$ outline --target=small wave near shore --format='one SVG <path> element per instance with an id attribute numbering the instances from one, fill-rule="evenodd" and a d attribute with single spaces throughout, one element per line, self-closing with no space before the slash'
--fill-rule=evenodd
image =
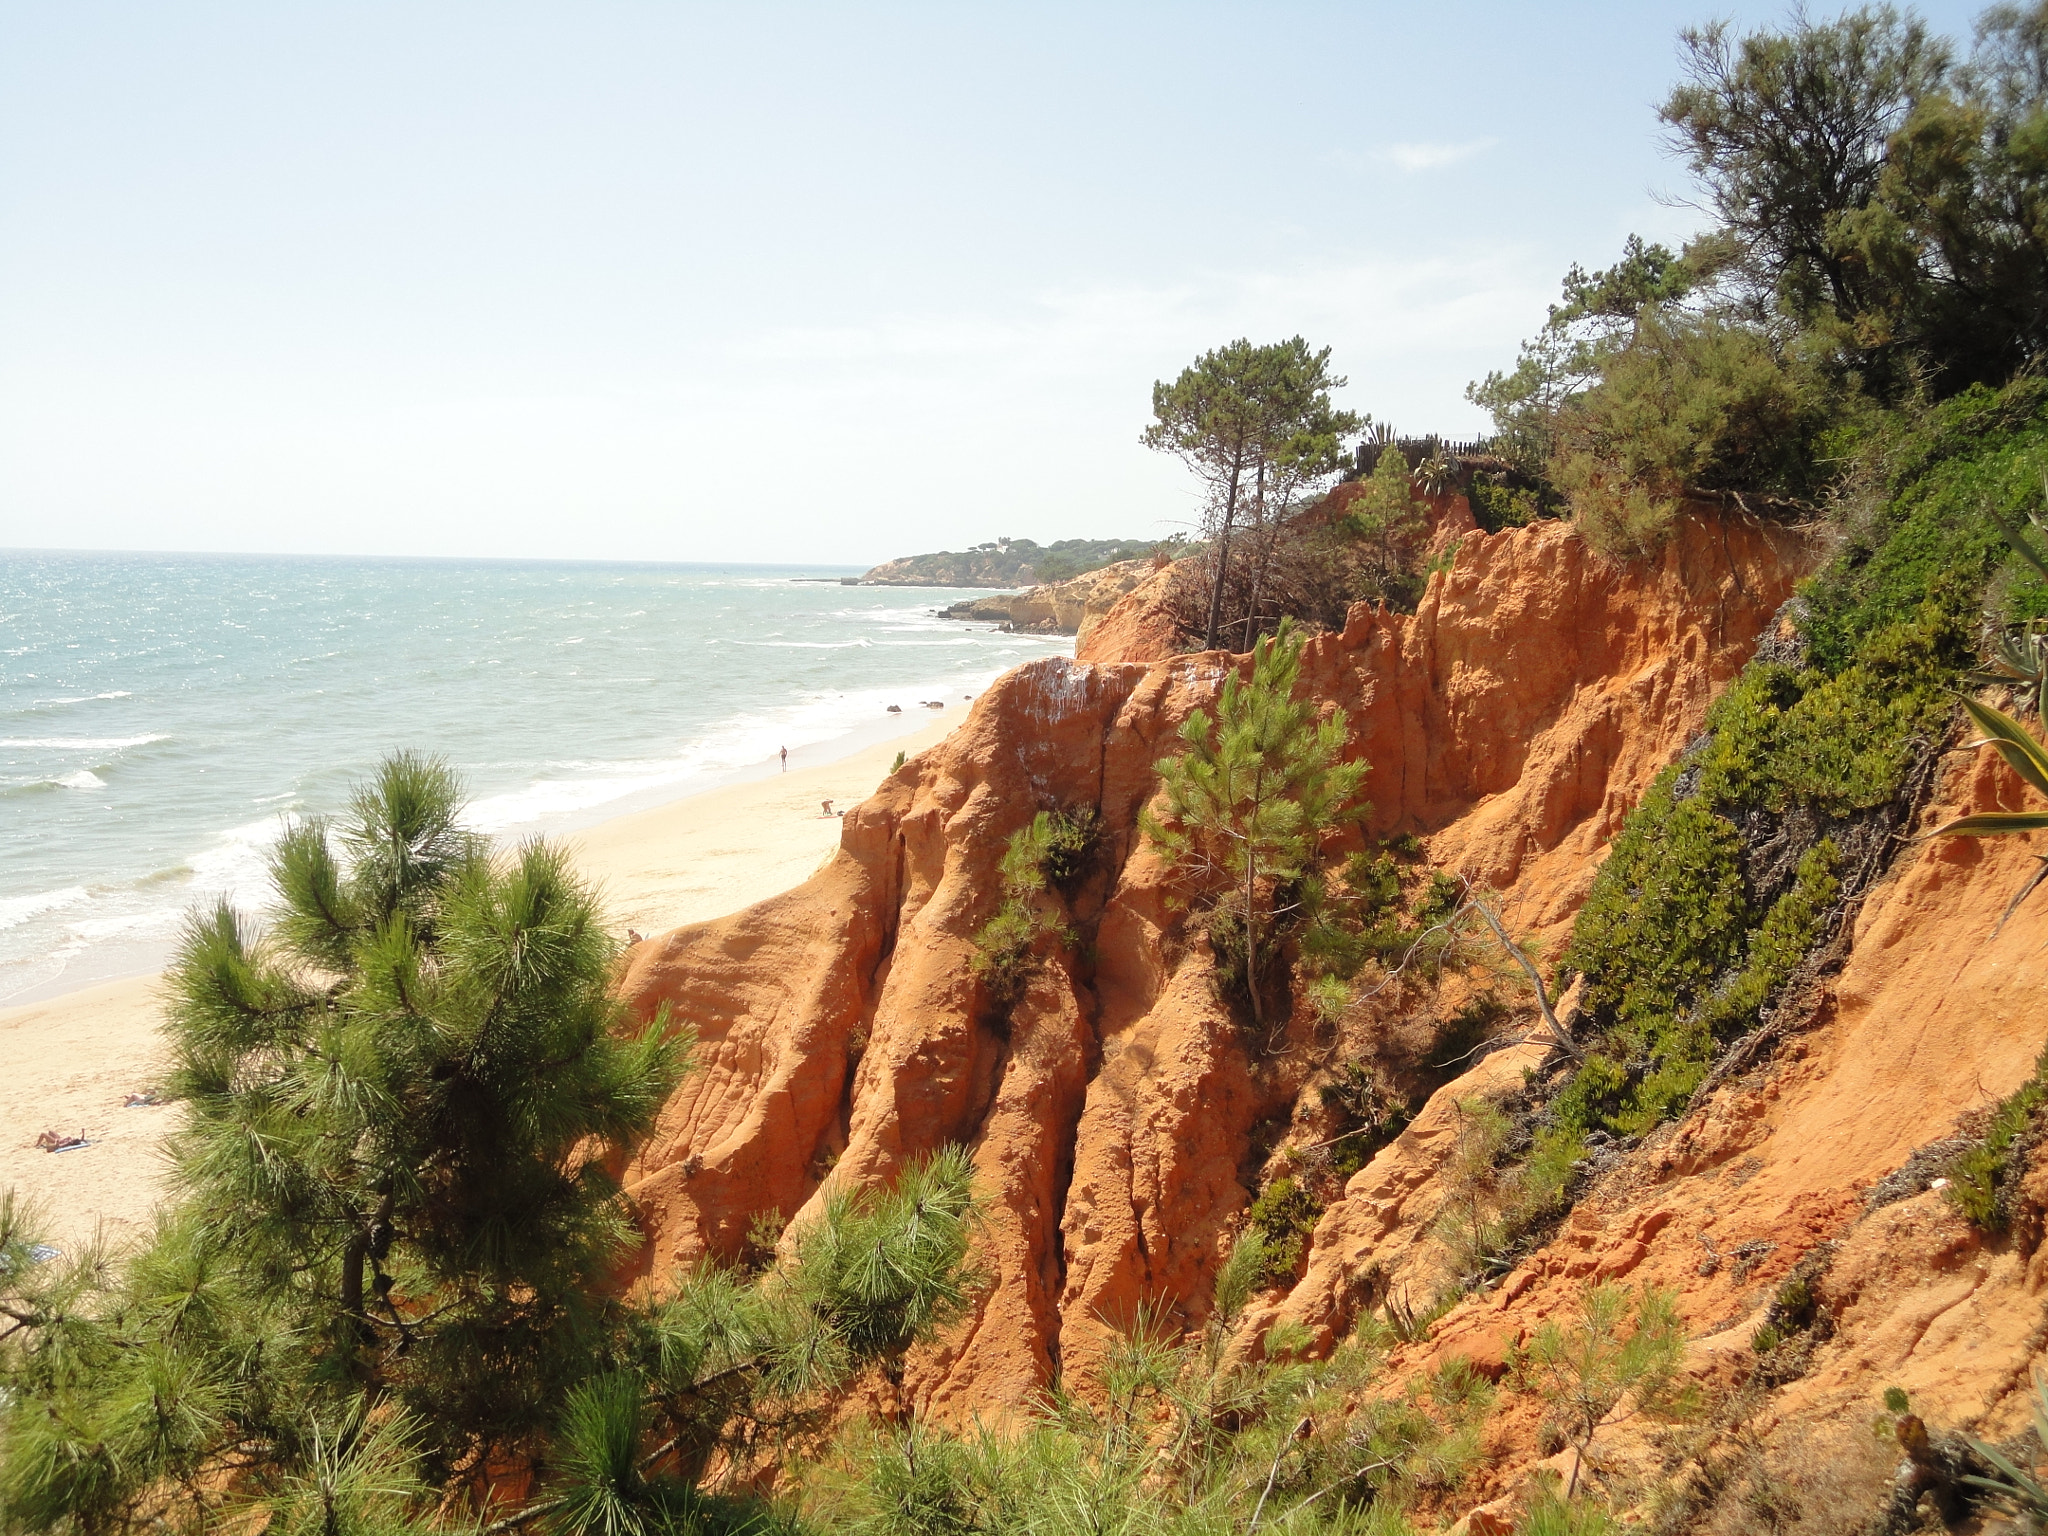
<path id="1" fill-rule="evenodd" d="M 934 617 L 948 593 L 872 591 L 792 578 L 841 574 L 834 569 L 65 555 L 11 557 L 0 580 L 21 637 L 0 680 L 0 1007 L 159 968 L 187 911 L 223 897 L 259 913 L 269 851 L 289 817 L 339 811 L 354 780 L 399 746 L 441 753 L 471 784 L 470 825 L 503 839 L 570 831 L 765 771 L 826 760 L 931 722 L 935 701 L 955 718 L 998 672 L 1069 642 L 963 627 Z"/>

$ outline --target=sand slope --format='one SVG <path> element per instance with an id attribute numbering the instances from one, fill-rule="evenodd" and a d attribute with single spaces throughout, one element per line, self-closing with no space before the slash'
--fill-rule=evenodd
<path id="1" fill-rule="evenodd" d="M 73 1248 L 102 1228 L 109 1242 L 122 1243 L 142 1235 L 162 1187 L 161 1139 L 179 1120 L 176 1106 L 123 1109 L 126 1095 L 153 1087 L 163 1072 L 164 1053 L 159 1031 L 158 977 L 112 982 L 35 1004 L 0 1010 L 0 1183 L 43 1204 L 54 1241 Z M 946 735 L 944 722 L 829 764 L 724 788 L 600 824 L 566 839 L 581 869 L 600 882 L 613 925 L 651 933 L 737 910 L 801 882 L 839 846 L 840 820 L 820 814 L 821 799 L 848 809 L 876 789 L 899 750 L 914 756 Z M 54 1155 L 36 1149 L 34 1139 L 43 1129 L 86 1134 L 91 1146 Z"/>

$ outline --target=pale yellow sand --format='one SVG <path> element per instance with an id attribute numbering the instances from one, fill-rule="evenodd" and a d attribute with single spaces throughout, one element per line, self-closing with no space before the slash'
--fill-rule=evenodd
<path id="1" fill-rule="evenodd" d="M 127 1094 L 154 1086 L 164 1067 L 154 976 L 109 983 L 35 1004 L 0 1010 L 0 1184 L 43 1203 L 53 1241 L 68 1248 L 86 1241 L 98 1227 L 116 1244 L 142 1234 L 161 1187 L 160 1139 L 177 1123 L 177 1107 L 123 1108 Z M 877 788 L 899 750 L 915 755 L 944 737 L 946 722 L 840 760 L 702 794 L 606 822 L 567 837 L 580 869 L 601 882 L 612 923 L 648 934 L 737 910 L 802 882 L 838 845 L 840 821 L 821 814 L 820 801 L 831 797 L 835 810 L 850 808 Z M 52 1155 L 33 1146 L 43 1129 L 86 1135 L 92 1146 Z"/>

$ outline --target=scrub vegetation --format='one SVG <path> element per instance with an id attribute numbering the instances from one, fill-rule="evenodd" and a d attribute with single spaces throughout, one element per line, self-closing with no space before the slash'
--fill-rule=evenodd
<path id="1" fill-rule="evenodd" d="M 273 859 L 274 917 L 259 930 L 225 906 L 193 917 L 169 975 L 169 1023 L 186 1126 L 172 1148 L 176 1197 L 137 1253 L 53 1255 L 24 1204 L 0 1197 L 0 1534 L 231 1531 L 321 1535 L 644 1536 L 726 1531 L 1406 1533 L 1434 1520 L 1484 1464 L 1497 1409 L 1514 1396 L 1573 1457 L 1571 1478 L 1529 1491 L 1521 1531 L 1617 1530 L 1580 1475 L 1618 1415 L 1686 1416 L 1673 1298 L 1600 1285 L 1516 1347 L 1496 1383 L 1456 1356 L 1395 1381 L 1382 1367 L 1464 1291 L 1490 1286 L 1571 1206 L 1593 1150 L 1627 1147 L 1768 1050 L 1839 939 L 1849 906 L 1893 857 L 1966 692 L 1977 728 L 2042 792 L 2048 555 L 2031 519 L 2048 508 L 2048 2 L 1988 10 L 1967 51 L 1885 6 L 1743 34 L 1717 23 L 1682 35 L 1683 78 L 1660 115 L 1713 226 L 1679 252 L 1631 239 L 1604 269 L 1577 268 L 1517 360 L 1471 387 L 1496 432 L 1473 452 L 1392 443 L 1334 404 L 1330 353 L 1302 341 L 1224 344 L 1156 388 L 1146 442 L 1192 466 L 1207 498 L 1182 616 L 1191 641 L 1252 652 L 1158 766 L 1161 810 L 1145 820 L 1250 1044 L 1270 1052 L 1298 1016 L 1332 1026 L 1374 988 L 1488 966 L 1526 978 L 1555 1051 L 1510 1099 L 1464 1102 L 1434 1228 L 1454 1271 L 1430 1298 L 1379 1298 L 1347 1338 L 1249 1321 L 1295 1275 L 1327 1194 L 1302 1170 L 1263 1176 L 1204 1296 L 1150 1299 L 1088 1380 L 1060 1378 L 1009 1423 L 969 1429 L 927 1421 L 903 1388 L 905 1352 L 971 1311 L 978 1208 L 964 1151 L 909 1163 L 890 1187 L 838 1194 L 736 1266 L 703 1265 L 645 1296 L 621 1286 L 637 1238 L 614 1173 L 691 1066 L 686 1031 L 624 1018 L 595 897 L 546 843 L 495 854 L 458 824 L 462 787 L 434 760 L 395 756 L 337 820 L 292 828 Z M 1824 528 L 1833 552 L 1620 831 L 1561 954 L 1530 955 L 1469 883 L 1422 867 L 1413 841 L 1360 846 L 1364 764 L 1345 760 L 1347 721 L 1299 692 L 1303 634 L 1359 599 L 1413 606 L 1430 578 L 1432 508 L 1457 491 L 1489 532 L 1564 516 L 1613 560 L 1644 559 L 1703 508 Z M 1042 810 L 1009 838 L 972 965 L 1001 1016 L 1068 935 L 1066 905 L 1096 846 L 1092 809 Z M 1980 1226 L 2001 1227 L 2048 1105 L 2048 1053 L 1952 1170 L 1950 1198 Z M 1417 1108 L 1368 1062 L 1334 1060 L 1320 1082 L 1331 1168 L 1353 1173 Z M 1791 1360 L 1822 1324 L 1806 1272 L 1793 1273 L 1750 1342 L 1763 1367 Z M 1502 1004 L 1476 986 L 1428 1062 L 1444 1081 L 1500 1027 Z M 1944 828 L 1959 837 L 2033 831 L 2033 810 Z M 1577 1033 L 1566 1034 L 1550 999 L 1583 977 Z M 1045 551 L 1091 563 L 1126 547 Z M 1006 539 L 975 556 L 1040 555 Z"/>

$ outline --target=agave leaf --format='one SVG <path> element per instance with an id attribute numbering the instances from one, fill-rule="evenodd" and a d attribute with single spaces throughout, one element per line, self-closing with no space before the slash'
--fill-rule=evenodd
<path id="1" fill-rule="evenodd" d="M 2016 1466 L 1995 1448 L 1973 1437 L 1963 1436 L 1971 1449 L 2002 1474 L 1998 1479 L 1986 1478 L 1973 1474 L 1966 1474 L 1959 1480 L 1982 1487 L 2007 1499 L 2024 1505 L 2031 1513 L 2048 1513 L 2048 1490 L 2032 1475 Z"/>
<path id="2" fill-rule="evenodd" d="M 2033 547 L 2031 542 L 2020 529 L 1987 503 L 1985 510 L 2013 550 L 2018 554 L 2044 578 L 2048 580 L 2048 563 Z"/>
<path id="3" fill-rule="evenodd" d="M 1985 812 L 1959 818 L 1936 828 L 1931 836 L 1983 836 L 2022 833 L 2048 829 L 2048 811 L 2032 812 Z"/>
<path id="4" fill-rule="evenodd" d="M 1962 700 L 1963 707 L 1988 741 L 2026 782 L 2048 795 L 2048 751 L 2015 720 L 2003 712 L 1965 696 Z"/>

